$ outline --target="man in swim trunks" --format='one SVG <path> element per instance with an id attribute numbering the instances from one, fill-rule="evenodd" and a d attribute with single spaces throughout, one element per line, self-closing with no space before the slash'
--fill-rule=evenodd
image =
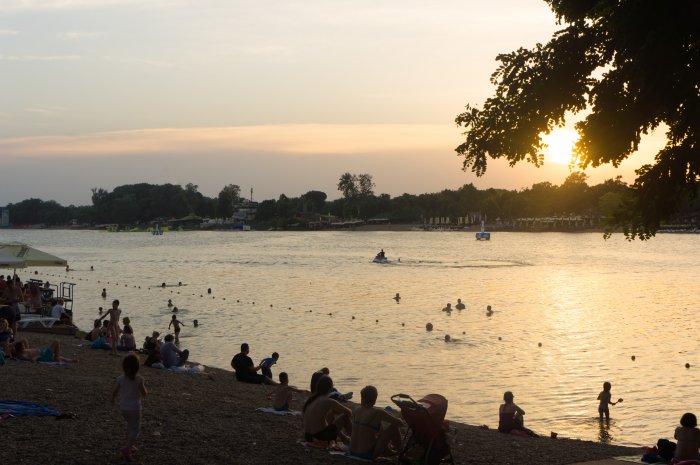
<path id="1" fill-rule="evenodd" d="M 305 442 L 319 441 L 328 442 L 336 441 L 339 435 L 345 441 L 349 440 L 348 435 L 352 433 L 352 412 L 337 401 L 328 397 L 333 388 L 332 378 L 324 375 L 317 381 L 315 394 L 308 398 L 303 408 L 303 419 Z M 342 433 L 342 429 L 348 434 Z"/>
<path id="2" fill-rule="evenodd" d="M 401 438 L 399 429 L 403 422 L 384 410 L 374 407 L 379 391 L 373 386 L 366 386 L 361 391 L 361 405 L 355 408 L 353 412 L 352 430 L 349 452 L 351 456 L 367 460 L 374 460 L 381 456 L 394 455 L 401 445 Z M 382 427 L 384 423 L 388 424 L 387 428 Z"/>
<path id="3" fill-rule="evenodd" d="M 249 346 L 246 342 L 241 345 L 241 352 L 232 358 L 231 365 L 235 372 L 236 379 L 239 381 L 254 384 L 265 384 L 276 385 L 279 383 L 256 372 L 263 368 L 261 365 L 255 366 L 252 360 L 248 355 L 249 351 Z"/>

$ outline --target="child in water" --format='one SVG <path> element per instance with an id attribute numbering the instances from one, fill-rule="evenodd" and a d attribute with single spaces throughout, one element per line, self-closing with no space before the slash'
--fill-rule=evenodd
<path id="1" fill-rule="evenodd" d="M 172 318 L 170 323 L 168 327 L 169 330 L 171 326 L 174 327 L 174 331 L 176 339 L 178 337 L 181 330 L 180 325 L 186 326 L 180 321 L 178 320 L 177 319 L 176 315 L 172 315 Z"/>
<path id="2" fill-rule="evenodd" d="M 609 420 L 610 414 L 608 405 L 617 405 L 615 404 L 624 401 L 620 397 L 617 402 L 612 402 L 611 399 L 612 395 L 610 391 L 611 391 L 611 383 L 604 381 L 603 390 L 598 396 L 597 400 L 601 401 L 598 408 L 600 419 L 602 420 L 604 415 L 607 422 Z"/>
<path id="3" fill-rule="evenodd" d="M 124 373 L 117 378 L 115 382 L 112 394 L 112 405 L 116 405 L 116 399 L 121 390 L 120 402 L 120 406 L 122 414 L 127 424 L 127 438 L 125 447 L 120 450 L 127 461 L 132 462 L 134 453 L 138 452 L 136 445 L 136 441 L 140 433 L 141 416 L 142 404 L 140 399 L 148 394 L 143 377 L 137 374 L 140 366 L 139 358 L 132 353 L 124 358 L 122 364 Z"/>

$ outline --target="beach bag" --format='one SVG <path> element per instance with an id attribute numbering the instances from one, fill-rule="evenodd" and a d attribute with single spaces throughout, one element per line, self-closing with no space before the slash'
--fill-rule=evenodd
<path id="1" fill-rule="evenodd" d="M 657 441 L 657 454 L 664 459 L 669 460 L 673 459 L 675 453 L 676 447 L 676 443 L 662 438 Z"/>

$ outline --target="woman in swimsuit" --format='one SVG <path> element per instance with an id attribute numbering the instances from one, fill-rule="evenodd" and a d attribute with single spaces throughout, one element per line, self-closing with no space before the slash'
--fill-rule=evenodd
<path id="1" fill-rule="evenodd" d="M 333 382 L 331 378 L 325 375 L 320 377 L 316 385 L 316 392 L 307 400 L 302 409 L 305 438 L 306 442 L 321 441 L 327 442 L 336 441 L 339 435 L 344 440 L 348 439 L 348 435 L 352 434 L 352 412 L 337 401 L 328 397 L 333 388 Z M 346 431 L 347 435 L 342 433 L 342 429 Z"/>
<path id="2" fill-rule="evenodd" d="M 402 421 L 384 410 L 374 407 L 378 394 L 377 389 L 373 386 L 365 386 L 361 392 L 361 405 L 355 408 L 353 412 L 353 432 L 350 443 L 349 454 L 360 459 L 373 460 L 381 456 L 387 456 L 394 455 L 401 445 L 401 438 L 399 429 L 402 425 Z M 388 427 L 382 429 L 382 423 L 387 423 Z"/>

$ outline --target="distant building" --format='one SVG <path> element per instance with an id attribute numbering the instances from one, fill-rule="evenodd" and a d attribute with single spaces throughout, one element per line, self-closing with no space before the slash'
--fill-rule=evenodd
<path id="1" fill-rule="evenodd" d="M 0 208 L 0 227 L 9 227 L 10 225 L 10 215 L 9 208 Z"/>

